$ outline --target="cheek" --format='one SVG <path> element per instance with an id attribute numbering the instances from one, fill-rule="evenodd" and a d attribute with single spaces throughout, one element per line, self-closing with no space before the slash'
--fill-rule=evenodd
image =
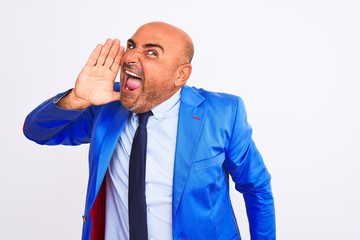
<path id="1" fill-rule="evenodd" d="M 173 85 L 173 80 L 170 75 L 160 74 L 154 74 L 156 75 L 149 76 L 147 77 L 144 85 L 145 89 L 149 90 L 149 88 L 155 90 L 165 89 L 169 86 Z"/>
<path id="2" fill-rule="evenodd" d="M 150 90 L 146 88 L 157 88 L 166 89 L 170 87 L 168 86 L 174 86 L 175 78 L 175 73 L 174 66 L 170 64 L 164 64 L 160 62 L 155 62 L 157 63 L 150 63 L 144 64 L 142 65 L 145 77 L 145 81 L 144 85 L 145 89 Z"/>

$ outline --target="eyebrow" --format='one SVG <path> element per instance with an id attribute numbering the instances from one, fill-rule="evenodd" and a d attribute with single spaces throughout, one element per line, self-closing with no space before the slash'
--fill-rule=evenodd
<path id="1" fill-rule="evenodd" d="M 153 43 L 148 43 L 142 46 L 145 48 L 157 48 L 161 49 L 162 52 L 164 52 L 164 49 L 161 45 Z M 129 39 L 128 42 L 129 43 L 135 46 L 136 46 L 136 44 L 134 40 L 133 39 Z"/>

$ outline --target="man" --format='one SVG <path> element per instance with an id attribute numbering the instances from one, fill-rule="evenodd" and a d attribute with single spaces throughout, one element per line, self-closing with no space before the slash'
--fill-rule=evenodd
<path id="1" fill-rule="evenodd" d="M 131 146 L 138 124 L 138 117 L 151 110 L 152 114 L 147 123 L 148 140 L 146 157 L 145 190 L 147 212 L 145 228 L 146 236 L 138 239 L 165 239 L 241 239 L 229 195 L 229 175 L 235 183 L 236 189 L 244 195 L 252 239 L 275 239 L 275 222 L 274 205 L 270 182 L 270 177 L 261 156 L 252 139 L 252 131 L 247 121 L 245 108 L 240 98 L 229 94 L 210 92 L 185 85 L 192 71 L 191 61 L 194 53 L 192 39 L 182 30 L 164 22 L 151 22 L 140 27 L 128 41 L 125 51 L 118 39 L 108 39 L 104 45 L 97 45 L 77 79 L 74 88 L 43 103 L 30 113 L 25 121 L 24 130 L 26 137 L 40 144 L 54 145 L 58 144 L 73 145 L 90 143 L 89 159 L 90 169 L 84 217 L 83 239 L 134 239 L 132 229 L 143 232 L 142 228 L 129 223 L 129 205 L 133 200 L 128 201 L 129 183 L 129 171 Z M 115 78 L 120 70 L 120 84 L 115 83 Z"/>

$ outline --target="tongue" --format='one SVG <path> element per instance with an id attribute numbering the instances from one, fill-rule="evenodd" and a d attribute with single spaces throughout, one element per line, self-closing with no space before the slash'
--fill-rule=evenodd
<path id="1" fill-rule="evenodd" d="M 127 81 L 127 86 L 130 90 L 134 90 L 138 88 L 141 84 L 141 80 L 134 78 L 129 78 Z"/>

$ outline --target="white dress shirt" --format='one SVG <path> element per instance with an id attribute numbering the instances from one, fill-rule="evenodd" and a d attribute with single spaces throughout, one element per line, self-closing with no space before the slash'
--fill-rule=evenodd
<path id="1" fill-rule="evenodd" d="M 149 239 L 160 240 L 165 240 L 172 239 L 172 193 L 174 161 L 177 131 L 178 115 L 180 103 L 180 89 L 176 94 L 166 101 L 152 109 L 153 116 L 150 116 L 147 124 L 148 136 L 146 163 L 146 174 L 145 178 L 146 186 L 146 193 L 148 233 Z M 125 240 L 129 239 L 128 203 L 128 182 L 129 160 L 132 142 L 138 123 L 138 119 L 135 113 L 132 113 L 129 118 L 117 144 L 106 176 L 106 205 L 105 240 Z"/>

